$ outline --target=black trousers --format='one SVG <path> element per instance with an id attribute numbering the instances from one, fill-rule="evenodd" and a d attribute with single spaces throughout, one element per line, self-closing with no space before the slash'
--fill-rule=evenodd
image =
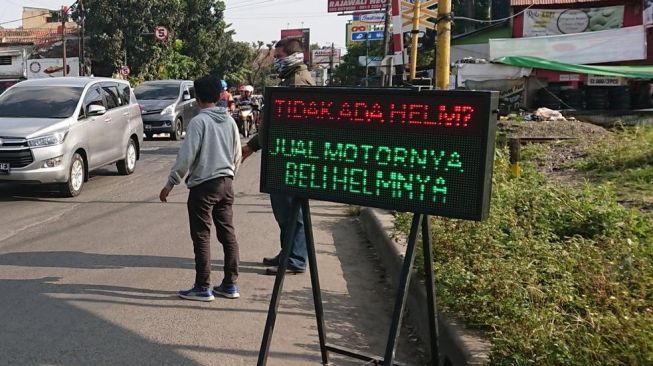
<path id="1" fill-rule="evenodd" d="M 218 241 L 222 244 L 224 253 L 224 284 L 235 284 L 238 276 L 239 254 L 239 249 L 233 224 L 233 212 L 232 207 L 234 200 L 234 196 L 231 177 L 220 177 L 203 183 L 190 189 L 187 205 L 189 217 L 190 233 L 193 243 L 195 256 L 196 276 L 195 285 L 201 287 L 210 287 L 211 261 L 210 247 L 211 225 L 215 223 Z"/>

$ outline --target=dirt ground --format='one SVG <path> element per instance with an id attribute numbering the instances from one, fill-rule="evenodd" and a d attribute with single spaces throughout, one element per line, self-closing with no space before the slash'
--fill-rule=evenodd
<path id="1" fill-rule="evenodd" d="M 537 160 L 538 169 L 553 181 L 575 185 L 584 182 L 585 178 L 582 173 L 570 167 L 570 163 L 584 156 L 584 146 L 608 136 L 611 132 L 602 127 L 574 119 L 563 121 L 539 121 L 525 122 L 505 121 L 499 122 L 499 131 L 505 131 L 508 138 L 521 138 L 523 142 L 529 140 L 552 139 L 546 142 L 546 155 Z"/>

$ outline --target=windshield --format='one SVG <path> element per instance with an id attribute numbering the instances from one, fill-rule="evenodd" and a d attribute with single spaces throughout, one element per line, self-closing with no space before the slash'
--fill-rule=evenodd
<path id="1" fill-rule="evenodd" d="M 138 100 L 169 100 L 178 98 L 179 94 L 179 84 L 141 84 L 140 86 L 136 87 L 134 91 L 135 95 Z"/>
<path id="2" fill-rule="evenodd" d="M 8 90 L 0 96 L 0 117 L 27 118 L 55 118 L 60 119 L 67 118 L 73 115 L 83 90 L 83 87 L 64 87 L 60 86 L 54 87 L 34 86 L 24 87 L 18 86 Z"/>

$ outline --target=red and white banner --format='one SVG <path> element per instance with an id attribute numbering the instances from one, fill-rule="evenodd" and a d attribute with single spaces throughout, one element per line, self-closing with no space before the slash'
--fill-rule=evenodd
<path id="1" fill-rule="evenodd" d="M 385 7 L 385 0 L 328 0 L 328 12 L 342 12 L 353 11 L 372 10 L 381 9 Z"/>
<path id="2" fill-rule="evenodd" d="M 393 49 L 395 57 L 395 60 L 402 60 L 401 63 L 394 62 L 397 64 L 403 64 L 403 53 L 404 48 L 403 41 L 402 22 L 403 24 L 402 13 L 401 0 L 392 0 L 392 10 L 393 32 Z"/>

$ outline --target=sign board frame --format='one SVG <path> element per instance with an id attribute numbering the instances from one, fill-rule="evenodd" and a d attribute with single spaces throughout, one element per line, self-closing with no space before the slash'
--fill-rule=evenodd
<path id="1" fill-rule="evenodd" d="M 489 213 L 494 144 L 498 103 L 498 92 L 418 90 L 399 88 L 376 89 L 297 87 L 272 87 L 266 89 L 264 114 L 268 137 L 262 142 L 263 148 L 260 187 L 263 193 L 284 193 L 303 198 L 351 204 L 478 221 L 485 219 Z M 450 166 L 452 173 L 431 172 L 446 167 L 439 162 L 422 166 L 424 178 L 443 184 L 438 188 L 434 185 L 418 187 L 426 196 L 417 198 L 418 190 L 413 191 L 414 196 L 390 197 L 385 189 L 377 190 L 375 196 L 343 191 L 320 189 L 327 180 L 326 175 L 310 189 L 288 183 L 290 174 L 297 174 L 297 169 L 289 173 L 288 162 L 283 160 L 287 150 L 291 150 L 290 144 L 302 142 L 305 150 L 309 144 L 315 144 L 315 152 L 293 160 L 294 169 L 301 164 L 312 162 L 303 158 L 317 159 L 314 165 L 322 169 L 347 166 L 356 171 L 370 165 L 369 178 L 378 184 L 380 171 L 384 179 L 394 173 L 371 161 L 354 160 L 337 163 L 321 161 L 319 155 L 326 156 L 326 139 L 330 139 L 334 150 L 337 142 L 344 145 L 372 146 L 379 155 L 382 147 L 394 151 L 405 150 L 410 146 L 426 155 L 450 158 L 446 164 L 447 172 Z M 418 119 L 426 122 L 428 107 L 420 110 L 412 109 L 411 117 L 400 116 L 391 121 L 355 119 L 342 113 L 345 103 L 354 109 L 360 107 L 360 116 L 375 108 L 387 119 L 390 99 L 400 108 L 428 105 L 445 114 L 429 114 L 430 122 L 418 126 Z M 457 127 L 447 126 L 442 118 L 450 118 L 455 114 L 458 109 Z M 416 173 L 415 167 L 403 170 L 395 167 L 397 177 Z M 311 102 L 326 103 L 319 106 L 326 117 L 314 117 L 316 111 Z M 363 113 L 361 102 L 372 108 Z M 451 183 L 448 194 L 443 176 Z M 468 119 L 459 113 L 468 107 Z M 436 193 L 441 187 L 445 193 L 438 199 Z M 456 155 L 462 164 L 450 163 Z M 346 117 L 330 119 L 333 114 Z M 309 172 L 302 171 L 298 174 L 314 174 Z M 469 125 L 463 125 L 462 120 L 467 120 Z M 458 174 L 453 167 L 460 167 Z M 463 164 L 467 172 L 463 173 Z M 419 184 L 413 179 L 412 184 Z"/>

